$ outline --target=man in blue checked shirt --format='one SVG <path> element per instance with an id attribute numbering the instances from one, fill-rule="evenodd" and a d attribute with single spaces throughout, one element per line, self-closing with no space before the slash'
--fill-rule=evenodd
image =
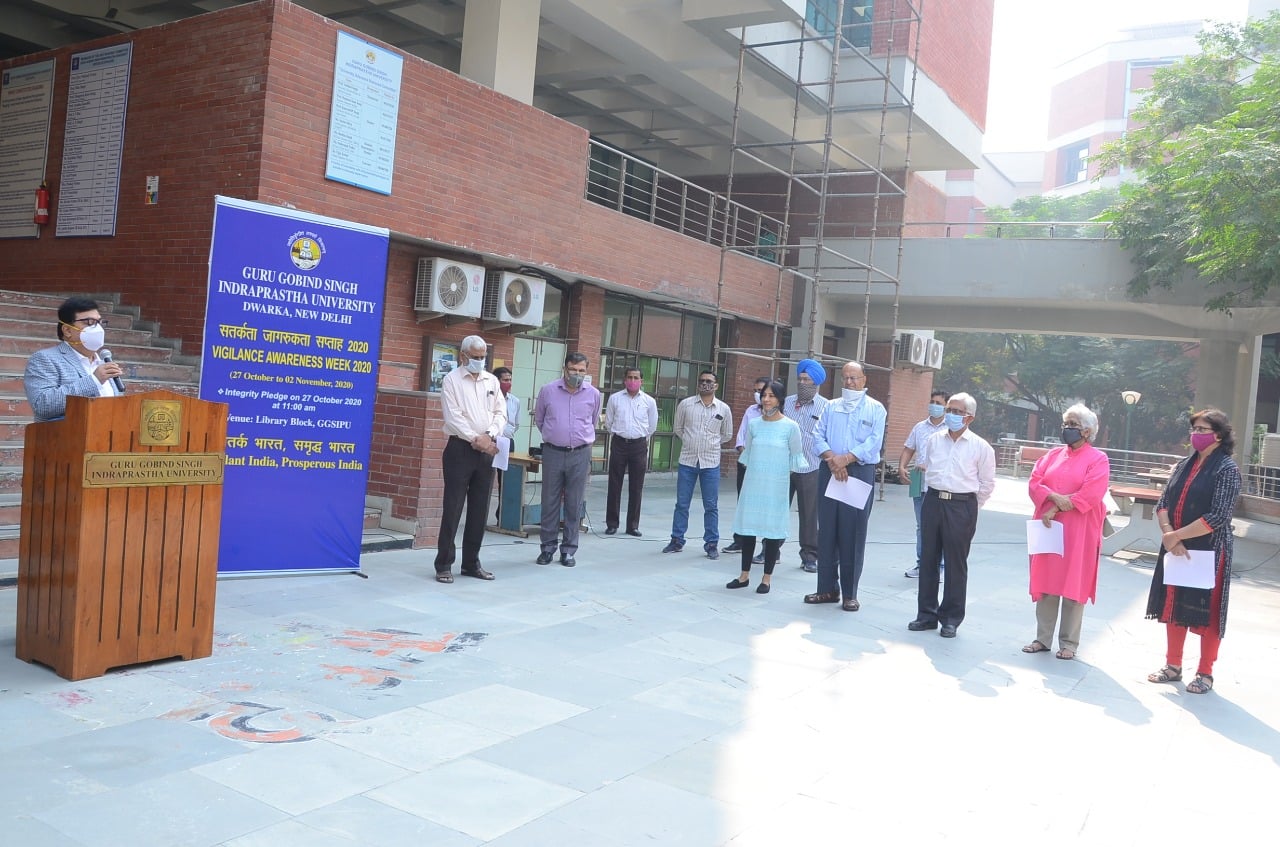
<path id="1" fill-rule="evenodd" d="M 803 602 L 812 604 L 841 602 L 845 611 L 857 612 L 860 607 L 857 590 L 862 570 L 869 517 L 874 498 L 869 496 L 862 510 L 824 495 L 831 478 L 841 481 L 853 477 L 873 486 L 875 470 L 880 461 L 887 415 L 884 406 L 866 393 L 867 379 L 861 364 L 851 360 L 842 369 L 843 390 L 841 398 L 828 404 L 814 432 L 814 446 L 823 462 L 819 468 L 819 492 L 818 520 L 821 527 L 816 592 L 805 596 Z"/>

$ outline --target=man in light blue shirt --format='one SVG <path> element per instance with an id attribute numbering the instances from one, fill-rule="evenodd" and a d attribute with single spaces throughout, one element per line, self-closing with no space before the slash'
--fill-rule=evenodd
<path id="1" fill-rule="evenodd" d="M 887 415 L 885 407 L 866 393 L 867 380 L 861 364 L 851 360 L 842 369 L 843 389 L 841 399 L 827 404 L 814 433 L 814 447 L 823 461 L 819 468 L 820 501 L 817 515 L 821 529 L 816 593 L 804 596 L 805 603 L 841 603 L 845 611 L 858 611 L 857 589 L 862 570 L 869 517 L 874 497 L 869 496 L 863 509 L 859 509 L 826 496 L 825 491 L 832 478 L 841 481 L 854 477 L 873 487 L 875 470 L 880 461 Z"/>

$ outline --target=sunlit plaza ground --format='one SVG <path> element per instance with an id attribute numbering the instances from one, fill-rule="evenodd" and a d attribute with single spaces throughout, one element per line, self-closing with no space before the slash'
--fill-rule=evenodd
<path id="1" fill-rule="evenodd" d="M 815 587 L 789 541 L 769 595 L 723 588 L 739 569 L 736 556 L 710 561 L 698 553 L 701 522 L 697 497 L 685 552 L 664 556 L 675 486 L 671 475 L 653 475 L 646 489 L 642 539 L 603 535 L 604 477 L 592 478 L 588 498 L 592 535 L 584 537 L 575 568 L 535 565 L 537 542 L 489 533 L 482 559 L 497 581 L 433 581 L 430 549 L 366 554 L 363 579 L 350 575 L 220 581 L 214 655 L 200 661 L 156 663 L 77 683 L 13 658 L 16 590 L 0 590 L 0 843 L 7 845 L 219 845 L 276 847 L 346 845 L 723 845 L 977 843 L 1138 845 L 1160 838 L 1238 843 L 1261 836 L 1280 781 L 1280 527 L 1240 522 L 1229 626 L 1210 695 L 1145 681 L 1163 662 L 1163 626 L 1143 619 L 1150 563 L 1103 558 L 1097 606 L 1088 607 L 1077 661 L 1019 652 L 1035 636 L 1025 559 L 1026 482 L 1004 478 L 982 515 L 971 559 L 968 616 L 954 641 L 905 629 L 915 610 L 913 515 L 905 486 L 890 485 L 874 507 L 859 613 L 800 602 Z M 722 545 L 729 539 L 734 497 L 729 479 L 722 494 Z M 1188 665 L 1199 655 L 1195 637 L 1188 644 Z"/>

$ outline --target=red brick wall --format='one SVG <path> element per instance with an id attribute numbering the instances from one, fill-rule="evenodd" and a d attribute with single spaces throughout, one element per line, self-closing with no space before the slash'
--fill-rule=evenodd
<path id="1" fill-rule="evenodd" d="M 955 0 L 940 2 L 935 1 L 924 4 L 920 37 L 919 66 L 979 128 L 984 128 L 986 118 L 994 8 L 994 0 Z"/>
<path id="2" fill-rule="evenodd" d="M 370 464 L 367 491 L 370 495 L 388 498 L 392 501 L 392 517 L 416 523 L 414 547 L 434 546 L 438 533 L 441 513 L 443 481 L 440 458 L 447 436 L 442 432 L 440 396 L 383 389 L 377 393 L 373 434 L 375 446 Z"/>

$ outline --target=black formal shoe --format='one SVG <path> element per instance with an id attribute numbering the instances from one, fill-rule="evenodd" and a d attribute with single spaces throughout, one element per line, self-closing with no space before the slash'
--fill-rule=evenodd
<path id="1" fill-rule="evenodd" d="M 576 564 L 576 559 L 572 556 L 563 556 L 560 561 L 560 564 L 565 567 L 573 568 Z"/>
<path id="2" fill-rule="evenodd" d="M 541 552 L 536 560 L 536 564 L 541 565 L 546 565 L 550 564 L 553 558 L 553 554 L 550 552 Z"/>
<path id="3" fill-rule="evenodd" d="M 617 532 L 617 527 L 607 527 L 605 531 L 605 535 L 615 535 Z"/>
<path id="4" fill-rule="evenodd" d="M 953 625 L 942 625 L 939 633 L 942 638 L 955 638 L 957 634 L 957 627 Z"/>
<path id="5" fill-rule="evenodd" d="M 924 621 L 916 619 L 908 623 L 907 628 L 911 631 L 923 631 L 937 629 L 938 625 L 937 621 Z"/>
<path id="6" fill-rule="evenodd" d="M 460 572 L 462 575 L 488 581 L 495 580 L 495 576 L 478 565 L 474 568 L 462 569 Z"/>
<path id="7" fill-rule="evenodd" d="M 737 542 L 734 542 L 727 547 L 722 549 L 722 553 L 738 553 L 741 549 Z"/>
<path id="8" fill-rule="evenodd" d="M 626 530 L 626 534 L 630 536 L 637 537 L 642 537 L 642 533 L 637 529 L 630 529 Z"/>
<path id="9" fill-rule="evenodd" d="M 765 594 L 769 593 L 770 589 L 770 583 L 761 582 L 757 587 L 756 592 L 758 594 Z"/>
<path id="10" fill-rule="evenodd" d="M 749 580 L 744 580 L 736 579 L 726 583 L 726 589 L 738 589 L 747 587 L 749 584 Z"/>

